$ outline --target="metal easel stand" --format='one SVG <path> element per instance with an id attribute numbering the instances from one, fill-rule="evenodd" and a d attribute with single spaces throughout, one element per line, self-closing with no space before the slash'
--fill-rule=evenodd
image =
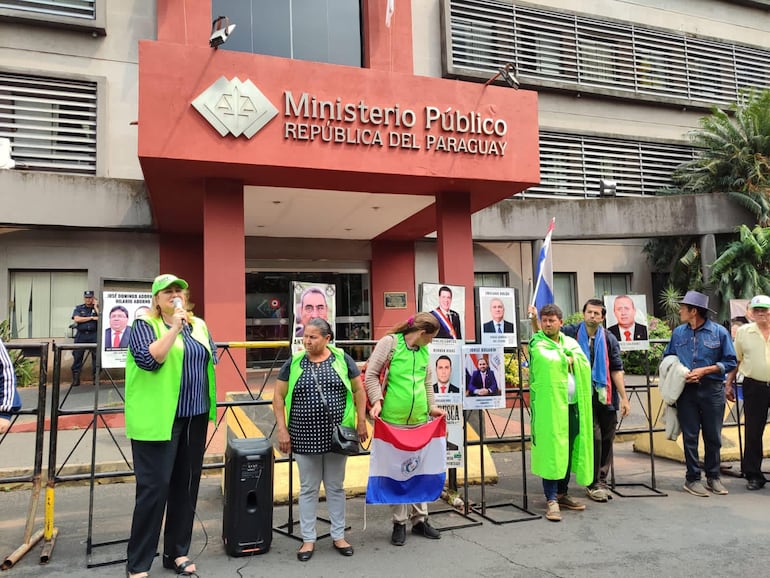
<path id="1" fill-rule="evenodd" d="M 96 365 L 96 370 L 94 382 L 94 401 L 92 419 L 90 426 L 92 435 L 91 446 L 91 463 L 89 483 L 89 495 L 88 528 L 86 544 L 87 561 L 86 568 L 93 568 L 126 563 L 127 557 L 122 557 L 102 562 L 93 562 L 93 548 L 128 543 L 128 538 L 122 538 L 98 542 L 93 541 L 95 489 L 97 476 L 96 469 L 96 457 L 98 422 L 101 421 L 103 427 L 108 434 L 119 451 L 125 463 L 129 464 L 128 459 L 121 449 L 104 417 L 104 413 L 120 413 L 122 410 L 100 408 L 99 403 L 100 378 L 102 369 L 99 362 L 99 355 L 94 354 L 93 358 Z"/>
<path id="2" fill-rule="evenodd" d="M 528 510 L 528 501 L 526 471 L 525 435 L 524 428 L 524 402 L 521 385 L 517 398 L 520 410 L 520 451 L 522 458 L 522 471 L 523 505 L 518 505 L 512 501 L 494 504 L 486 504 L 485 487 L 486 486 L 484 453 L 485 441 L 485 423 L 483 412 L 479 409 L 479 443 L 481 474 L 481 503 L 473 506 L 472 510 L 477 514 L 496 525 L 500 525 L 510 523 L 523 522 L 541 519 L 542 516 Z M 512 508 L 515 513 L 521 513 L 525 515 L 519 517 L 505 518 L 492 517 L 487 510 L 495 510 L 499 508 Z"/>
<path id="3" fill-rule="evenodd" d="M 738 398 L 736 393 L 736 401 L 730 405 L 728 415 L 735 418 L 738 438 L 739 452 L 739 468 L 742 464 L 743 458 L 743 439 L 741 431 L 741 417 L 743 413 L 743 400 Z M 744 478 L 742 468 L 737 471 L 733 470 L 730 466 L 720 466 L 720 474 L 738 478 Z M 738 390 L 736 386 L 734 390 Z"/>
<path id="4" fill-rule="evenodd" d="M 656 484 L 654 444 L 651 391 L 652 381 L 650 376 L 649 359 L 649 350 L 647 350 L 645 357 L 645 363 L 646 383 L 645 387 L 647 400 L 646 410 L 643 410 L 647 419 L 647 431 L 649 436 L 650 476 L 650 484 L 640 483 L 615 483 L 615 477 L 614 460 L 611 466 L 611 478 L 610 491 L 619 497 L 628 498 L 667 497 L 667 493 L 657 489 Z M 617 488 L 635 488 L 644 488 L 650 493 L 624 493 Z"/>
<path id="5" fill-rule="evenodd" d="M 482 525 L 483 522 L 476 520 L 469 515 L 470 510 L 469 506 L 468 485 L 468 455 L 467 432 L 467 422 L 463 418 L 463 454 L 464 458 L 463 463 L 464 478 L 463 495 L 463 508 L 459 509 L 452 507 L 445 507 L 428 513 L 433 526 L 441 532 L 446 531 L 478 526 Z M 452 467 L 449 471 L 449 486 L 450 490 L 457 491 L 457 482 L 456 469 Z M 452 520 L 458 517 L 461 518 L 453 523 L 446 523 L 442 524 L 434 522 L 435 518 L 442 516 L 448 517 Z"/>
<path id="6" fill-rule="evenodd" d="M 288 462 L 289 462 L 288 471 L 288 515 L 287 522 L 273 527 L 273 531 L 277 533 L 301 542 L 304 540 L 300 535 L 294 533 L 294 526 L 299 524 L 299 520 L 294 520 L 294 513 L 293 478 L 293 453 L 290 452 Z M 317 541 L 331 536 L 330 531 L 322 534 L 317 535 Z M 317 520 L 325 523 L 329 525 L 331 524 L 330 520 L 317 516 Z M 346 525 L 345 530 L 349 530 L 350 526 Z"/>

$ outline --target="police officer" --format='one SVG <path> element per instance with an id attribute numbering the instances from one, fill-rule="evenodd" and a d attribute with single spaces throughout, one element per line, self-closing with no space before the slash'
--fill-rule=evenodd
<path id="1" fill-rule="evenodd" d="M 84 303 L 76 306 L 73 312 L 72 318 L 76 325 L 77 332 L 75 338 L 75 343 L 97 343 L 97 325 L 99 312 L 98 303 L 94 296 L 94 291 L 89 290 L 84 292 Z M 85 350 L 75 350 L 73 354 L 72 377 L 73 377 L 72 386 L 80 386 L 80 374 L 83 364 Z"/>

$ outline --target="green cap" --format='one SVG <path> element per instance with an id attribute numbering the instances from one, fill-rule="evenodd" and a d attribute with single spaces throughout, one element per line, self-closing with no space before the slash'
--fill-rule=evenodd
<path id="1" fill-rule="evenodd" d="M 173 284 L 177 284 L 183 289 L 188 289 L 188 283 L 184 280 L 172 274 L 162 274 L 154 279 L 152 287 L 152 294 L 153 296 Z"/>

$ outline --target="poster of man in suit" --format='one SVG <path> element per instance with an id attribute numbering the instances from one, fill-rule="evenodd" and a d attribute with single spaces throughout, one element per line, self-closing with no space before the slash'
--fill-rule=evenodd
<path id="1" fill-rule="evenodd" d="M 459 286 L 439 284 L 423 283 L 420 287 L 420 311 L 430 312 L 439 321 L 439 331 L 435 338 L 441 340 L 455 340 L 462 341 L 464 333 L 465 297 L 465 287 Z"/>
<path id="2" fill-rule="evenodd" d="M 478 345 L 465 345 L 462 350 L 464 365 L 464 389 L 463 408 L 467 410 L 501 408 L 505 408 L 505 372 L 503 348 L 494 346 Z"/>
<path id="3" fill-rule="evenodd" d="M 511 288 L 501 288 L 479 287 L 477 300 L 481 330 L 481 343 L 491 345 L 507 347 L 517 347 L 517 332 L 515 291 Z"/>
<path id="4" fill-rule="evenodd" d="M 430 363 L 434 380 L 434 400 L 437 406 L 446 411 L 447 439 L 446 459 L 448 468 L 456 468 L 463 467 L 464 460 L 463 433 L 463 421 L 462 402 L 464 385 L 463 376 L 463 367 L 460 344 L 456 339 L 442 343 L 434 341 L 429 345 Z"/>
<path id="5" fill-rule="evenodd" d="M 615 336 L 619 343 L 622 351 L 639 350 L 649 349 L 649 341 L 647 323 L 646 296 L 642 295 L 606 295 L 603 299 L 607 310 L 606 317 L 607 330 Z"/>
<path id="6" fill-rule="evenodd" d="M 149 310 L 152 299 L 152 292 L 122 291 L 103 291 L 101 302 L 103 304 L 100 312 L 101 336 L 99 347 L 102 368 L 124 368 L 131 331 L 131 324 L 138 314 Z"/>

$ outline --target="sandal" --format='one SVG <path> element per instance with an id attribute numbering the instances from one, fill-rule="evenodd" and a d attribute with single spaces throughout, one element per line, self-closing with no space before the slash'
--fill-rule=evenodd
<path id="1" fill-rule="evenodd" d="M 198 576 L 196 572 L 197 568 L 194 570 L 188 570 L 189 567 L 195 565 L 195 562 L 188 558 L 177 564 L 174 559 L 171 558 L 166 555 L 163 555 L 163 567 L 167 569 L 171 569 L 175 571 L 178 576 Z"/>

